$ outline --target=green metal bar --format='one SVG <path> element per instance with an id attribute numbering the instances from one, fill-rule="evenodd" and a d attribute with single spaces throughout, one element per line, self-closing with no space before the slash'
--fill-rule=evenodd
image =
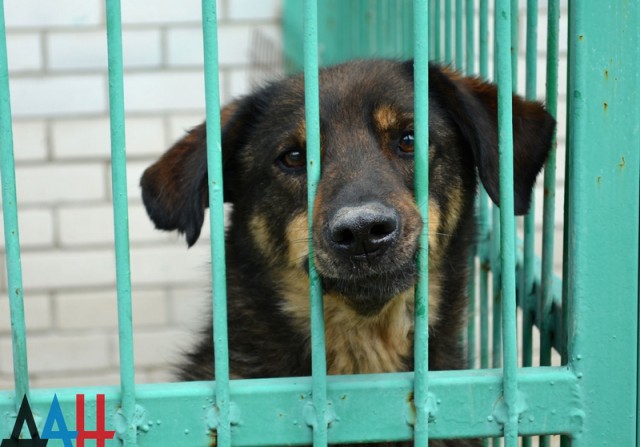
<path id="1" fill-rule="evenodd" d="M 551 364 L 552 347 L 551 332 L 551 326 L 552 322 L 551 313 L 553 301 L 552 290 L 554 250 L 555 204 L 556 190 L 556 141 L 554 136 L 552 147 L 546 162 L 544 179 L 543 226 L 543 236 L 540 306 L 539 320 L 540 334 L 540 364 L 544 366 Z M 548 0 L 547 35 L 546 88 L 546 106 L 549 113 L 556 118 L 557 114 L 558 92 L 558 71 L 559 31 L 560 5 L 558 0 Z M 552 443 L 549 436 L 540 437 L 540 447 L 548 447 Z"/>
<path id="2" fill-rule="evenodd" d="M 493 368 L 499 368 L 502 364 L 502 338 L 501 334 L 502 322 L 502 304 L 501 279 L 502 267 L 500 264 L 500 223 L 499 210 L 495 205 L 491 205 L 491 251 L 492 291 L 492 352 L 491 350 L 492 359 L 491 364 Z"/>
<path id="3" fill-rule="evenodd" d="M 131 270 L 130 266 L 126 159 L 125 118 L 124 97 L 121 12 L 120 0 L 107 0 L 106 8 L 108 55 L 110 124 L 111 144 L 112 192 L 113 197 L 117 292 L 121 401 L 120 416 L 126 423 L 118 426 L 118 435 L 126 446 L 137 446 L 137 431 L 134 418 L 136 404 L 135 387 L 135 372 L 133 348 L 133 336 L 131 290 Z"/>
<path id="4" fill-rule="evenodd" d="M 510 30 L 514 28 L 511 22 L 511 5 L 509 0 L 496 0 L 496 49 L 498 61 L 497 68 L 498 98 L 498 123 L 500 179 L 500 212 L 501 234 L 500 245 L 502 269 L 502 310 L 504 377 L 503 390 L 506 415 L 504 426 L 505 446 L 516 447 L 518 442 L 518 423 L 520 408 L 517 383 L 517 346 L 515 260 L 515 242 L 513 183 L 513 149 L 511 60 L 513 56 L 509 47 L 503 43 L 510 41 Z"/>
<path id="5" fill-rule="evenodd" d="M 2 187 L 2 199 L 6 262 L 7 266 L 8 288 L 12 334 L 13 364 L 15 391 L 14 403 L 15 411 L 19 409 L 23 396 L 29 396 L 29 386 L 26 333 L 24 310 L 22 276 L 18 222 L 18 208 L 16 190 L 10 96 L 4 12 L 4 0 L 0 0 L 0 163 Z"/>
<path id="6" fill-rule="evenodd" d="M 550 337 L 549 318 L 552 302 L 552 290 L 554 239 L 555 209 L 556 183 L 556 142 L 554 137 L 553 146 L 546 163 L 544 181 L 544 207 L 541 291 L 540 331 L 541 335 L 541 365 L 550 365 L 552 348 Z M 547 109 L 552 116 L 557 117 L 558 91 L 558 71 L 559 31 L 560 8 L 558 0 L 549 0 L 548 4 L 547 59 L 546 104 Z"/>
<path id="7" fill-rule="evenodd" d="M 480 265 L 480 305 L 481 309 L 480 320 L 481 347 L 480 358 L 480 368 L 489 368 L 489 294 L 488 290 L 489 284 L 488 275 L 491 267 L 490 262 L 490 237 L 489 222 L 488 199 L 487 194 L 482 186 L 479 186 L 478 201 L 478 217 L 480 232 L 480 243 L 479 247 Z M 488 79 L 488 0 L 480 0 L 480 9 L 478 41 L 479 41 L 479 74 L 484 79 Z"/>
<path id="8" fill-rule="evenodd" d="M 476 37 L 475 33 L 474 0 L 466 0 L 465 10 L 466 28 L 466 55 L 465 72 L 469 75 L 475 74 L 476 67 L 475 60 L 476 55 L 475 50 L 475 41 Z"/>
<path id="9" fill-rule="evenodd" d="M 320 158 L 319 80 L 318 74 L 317 15 L 318 8 L 316 0 L 305 0 L 304 7 L 304 65 L 305 87 L 305 108 L 307 151 L 308 222 L 309 232 L 309 269 L 311 313 L 312 373 L 313 378 L 312 393 L 313 400 L 312 407 L 313 419 L 307 421 L 313 428 L 313 447 L 322 447 L 327 445 L 328 441 L 327 427 L 330 421 L 328 411 L 326 365 L 326 355 L 323 310 L 323 298 L 321 284 L 314 263 L 312 238 L 313 206 L 321 171 Z"/>
<path id="10" fill-rule="evenodd" d="M 534 260 L 535 254 L 534 250 L 535 228 L 535 193 L 532 197 L 529 213 L 524 217 L 524 258 L 522 299 L 523 325 L 523 366 L 532 366 L 533 350 L 532 338 L 533 334 L 533 321 L 531 307 L 531 302 L 534 298 Z M 535 100 L 537 95 L 537 58 L 538 48 L 537 44 L 538 30 L 538 0 L 527 0 L 526 46 L 526 99 Z M 529 440 L 525 440 L 524 447 L 529 446 Z"/>
<path id="11" fill-rule="evenodd" d="M 523 316 L 522 331 L 522 364 L 525 368 L 533 365 L 533 322 L 532 302 L 535 298 L 534 282 L 535 232 L 535 194 L 532 194 L 529 213 L 524 217 L 524 264 L 522 274 L 522 312 Z M 538 0 L 527 0 L 526 37 L 526 77 L 525 94 L 527 99 L 535 101 L 537 94 L 537 59 L 538 47 L 537 43 L 538 33 Z M 521 447 L 531 447 L 531 438 L 523 438 Z"/>
<path id="12" fill-rule="evenodd" d="M 636 442 L 637 393 L 638 317 L 638 268 L 640 164 L 640 94 L 638 90 L 640 82 L 640 3 L 569 2 L 569 143 L 567 155 L 569 197 L 565 233 L 568 239 L 565 282 L 569 315 L 567 332 L 569 367 L 577 373 L 583 404 L 579 417 L 584 420 L 583 431 L 572 439 L 572 447 L 601 446 L 607 445 L 630 446 Z"/>
<path id="13" fill-rule="evenodd" d="M 408 421 L 414 417 L 410 398 L 414 385 L 414 373 L 393 373 L 376 375 L 328 377 L 328 396 L 340 417 L 333 422 L 329 439 L 331 443 L 349 443 L 387 441 L 406 441 L 412 439 L 413 431 Z M 311 377 L 231 381 L 230 386 L 241 422 L 234 426 L 234 446 L 311 445 L 312 434 L 300 416 L 310 399 Z M 502 374 L 499 370 L 436 371 L 430 373 L 430 391 L 438 400 L 438 415 L 430 426 L 430 439 L 499 436 L 503 428 L 496 420 L 490 421 L 486 416 L 493 413 L 496 401 L 500 399 Z M 185 446 L 211 446 L 207 421 L 202 414 L 202 408 L 210 405 L 212 386 L 210 381 L 166 384 L 140 384 L 137 388 L 137 402 L 148 410 L 145 435 L 139 437 L 140 447 Z M 526 368 L 520 374 L 520 390 L 528 396 L 529 406 L 521 422 L 521 434 L 548 433 L 578 433 L 583 429 L 580 418 L 575 417 L 579 381 L 569 369 L 559 368 Z M 85 393 L 87 405 L 93 404 L 97 393 L 105 393 L 107 415 L 115 413 L 119 405 L 119 389 L 115 387 L 33 390 L 31 402 L 34 408 L 48 410 L 53 394 L 57 392 L 65 419 L 75 421 L 75 393 Z M 0 390 L 0 412 L 13 411 L 12 392 Z M 88 412 L 86 425 L 90 426 L 89 417 L 93 412 Z M 558 401 L 571 404 L 559 406 Z M 549 408 L 558 409 L 553 414 Z"/>
<path id="14" fill-rule="evenodd" d="M 488 0 L 480 0 L 480 11 L 479 34 L 479 73 L 482 79 L 489 80 L 489 28 L 488 24 L 489 16 L 489 12 Z"/>
<path id="15" fill-rule="evenodd" d="M 464 59 L 463 32 L 464 34 L 463 23 L 463 0 L 456 0 L 455 11 L 455 66 L 458 71 L 463 72 L 464 68 L 463 65 Z"/>
<path id="16" fill-rule="evenodd" d="M 415 193 L 417 205 L 423 220 L 423 226 L 420 238 L 420 249 L 418 253 L 418 268 L 420 273 L 415 292 L 415 320 L 414 363 L 415 378 L 413 403 L 415 408 L 414 443 L 415 447 L 422 447 L 428 445 L 430 405 L 429 401 L 428 342 L 429 333 L 428 322 L 428 247 L 429 157 L 429 110 L 428 106 L 429 94 L 428 27 L 429 23 L 428 0 L 414 0 L 414 46 L 415 50 L 414 69 L 414 79 L 415 101 L 414 109 L 415 155 Z"/>
<path id="17" fill-rule="evenodd" d="M 479 250 L 479 244 L 474 244 L 472 254 L 470 258 L 469 289 L 468 293 L 469 305 L 468 311 L 469 319 L 467 327 L 468 364 L 470 368 L 474 368 L 476 363 L 476 321 L 475 317 L 476 311 L 476 256 Z M 475 53 L 474 49 L 475 43 L 474 16 L 474 9 L 473 0 L 466 0 L 465 11 L 466 54 L 465 71 L 468 75 L 474 74 L 475 66 Z M 476 210 L 479 208 L 476 203 Z"/>
<path id="18" fill-rule="evenodd" d="M 444 29 L 445 27 L 444 44 L 445 48 L 444 59 L 445 64 L 449 65 L 453 63 L 452 44 L 453 46 L 453 31 L 452 29 L 453 25 L 452 4 L 453 0 L 444 0 L 445 4 Z"/>
<path id="19" fill-rule="evenodd" d="M 202 0 L 202 8 L 206 114 L 208 179 L 210 218 L 213 302 L 214 342 L 215 377 L 215 421 L 211 421 L 211 427 L 215 427 L 217 447 L 227 447 L 231 446 L 229 371 L 226 276 L 224 232 L 219 230 L 224 227 L 224 211 L 222 153 L 220 125 L 220 111 L 218 59 L 217 13 L 215 0 Z"/>
<path id="20" fill-rule="evenodd" d="M 441 0 L 435 0 L 434 24 L 435 22 L 435 60 L 441 63 L 442 59 L 442 31 L 441 26 L 442 22 L 441 5 Z"/>
<path id="21" fill-rule="evenodd" d="M 518 60 L 519 34 L 519 0 L 511 0 L 511 17 L 510 36 L 511 46 L 510 50 L 511 56 L 511 67 L 512 89 L 514 93 L 518 91 Z"/>

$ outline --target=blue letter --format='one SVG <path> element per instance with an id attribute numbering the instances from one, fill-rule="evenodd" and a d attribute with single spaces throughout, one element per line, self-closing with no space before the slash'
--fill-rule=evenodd
<path id="1" fill-rule="evenodd" d="M 64 442 L 64 447 L 73 447 L 72 439 L 77 438 L 77 431 L 68 431 L 65 420 L 59 403 L 55 393 L 41 436 L 46 439 L 60 439 Z M 59 431 L 53 431 L 53 423 L 57 423 Z"/>

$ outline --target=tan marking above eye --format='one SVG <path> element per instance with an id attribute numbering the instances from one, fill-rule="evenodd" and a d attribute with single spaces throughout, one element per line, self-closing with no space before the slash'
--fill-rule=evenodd
<path id="1" fill-rule="evenodd" d="M 377 128 L 381 130 L 388 130 L 393 128 L 397 126 L 398 122 L 398 114 L 392 107 L 388 106 L 380 106 L 374 111 L 373 116 L 374 121 Z"/>

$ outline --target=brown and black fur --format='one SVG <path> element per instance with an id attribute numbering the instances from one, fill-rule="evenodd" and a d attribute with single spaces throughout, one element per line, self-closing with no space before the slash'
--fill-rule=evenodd
<path id="1" fill-rule="evenodd" d="M 323 283 L 328 370 L 330 374 L 370 373 L 413 370 L 413 288 L 418 275 L 415 262 L 422 221 L 415 203 L 411 133 L 413 129 L 413 63 L 381 60 L 351 62 L 320 71 L 320 99 L 322 172 L 314 205 L 314 261 Z M 226 240 L 230 365 L 232 377 L 248 378 L 310 375 L 307 208 L 306 176 L 304 167 L 305 133 L 303 76 L 295 76 L 271 84 L 227 106 L 222 112 L 222 136 L 225 201 L 234 204 Z M 430 157 L 429 190 L 429 357 L 431 370 L 461 369 L 465 364 L 461 333 L 466 321 L 467 261 L 475 236 L 474 199 L 479 178 L 494 202 L 499 202 L 496 101 L 496 86 L 431 65 L 429 92 L 430 103 L 429 124 Z M 141 183 L 146 210 L 159 229 L 183 232 L 190 246 L 198 240 L 208 200 L 205 124 L 196 127 L 144 173 Z M 528 209 L 532 187 L 550 148 L 555 123 L 540 104 L 513 97 L 516 214 L 524 214 Z M 211 325 L 183 361 L 181 378 L 190 381 L 214 378 Z M 474 441 L 457 440 L 431 444 L 454 446 L 475 445 Z"/>

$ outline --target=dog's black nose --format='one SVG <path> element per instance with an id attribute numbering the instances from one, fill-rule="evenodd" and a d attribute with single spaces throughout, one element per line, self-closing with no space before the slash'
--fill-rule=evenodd
<path id="1" fill-rule="evenodd" d="M 335 249 L 349 256 L 364 259 L 381 254 L 396 241 L 399 233 L 399 217 L 395 210 L 379 203 L 369 203 L 352 207 L 345 207 L 338 209 L 330 220 L 328 227 L 329 240 Z"/>

